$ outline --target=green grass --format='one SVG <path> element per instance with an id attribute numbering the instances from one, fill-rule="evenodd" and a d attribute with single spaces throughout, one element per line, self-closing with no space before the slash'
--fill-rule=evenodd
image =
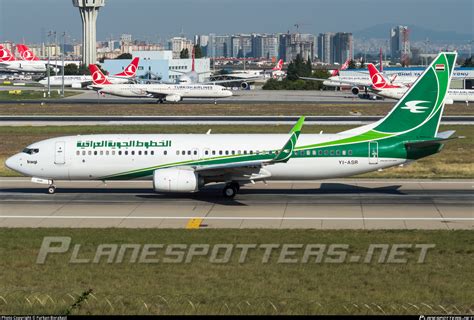
<path id="1" fill-rule="evenodd" d="M 18 127 L 0 127 L 0 176 L 17 176 L 17 174 L 4 166 L 4 162 L 7 157 L 18 152 L 28 145 L 36 141 L 58 136 L 84 134 L 132 133 L 204 133 L 211 127 L 213 133 L 287 133 L 292 125 L 268 125 L 264 126 L 250 125 L 246 126 L 238 125 L 181 125 L 177 126 L 171 125 L 126 125 L 124 126 L 55 126 L 33 127 L 26 126 Z M 474 126 L 452 125 L 442 125 L 439 131 L 456 130 L 457 135 L 467 137 L 463 139 L 458 139 L 447 142 L 444 149 L 438 154 L 418 161 L 404 167 L 397 167 L 378 172 L 369 173 L 361 176 L 368 178 L 463 178 L 470 179 L 474 178 L 474 167 L 472 163 L 474 143 Z M 352 126 L 330 126 L 308 125 L 303 127 L 302 134 L 309 133 L 318 133 L 322 130 L 326 133 L 333 133 L 348 130 Z"/>
<path id="2" fill-rule="evenodd" d="M 22 100 L 39 99 L 43 99 L 44 92 L 41 90 L 24 90 L 20 88 L 14 88 L 16 89 L 0 91 L 0 100 L 16 100 L 20 101 Z M 51 99 L 56 99 L 61 98 L 60 94 L 56 88 L 55 90 L 51 90 Z M 75 91 L 65 91 L 65 97 L 73 96 L 82 93 Z M 21 94 L 12 94 L 8 91 L 19 91 Z"/>
<path id="3" fill-rule="evenodd" d="M 474 302 L 472 264 L 474 257 L 474 239 L 471 231 L 348 231 L 284 230 L 205 230 L 61 229 L 1 229 L 0 272 L 0 314 L 54 314 L 63 312 L 77 300 L 80 294 L 91 288 L 93 293 L 79 309 L 75 308 L 71 314 L 244 314 L 248 313 L 261 314 L 381 314 L 474 313 Z M 36 258 L 44 236 L 70 236 L 73 244 L 81 244 L 79 258 L 93 258 L 98 244 L 108 243 L 159 244 L 228 244 L 245 243 L 268 244 L 349 244 L 348 256 L 360 255 L 364 258 L 370 244 L 436 244 L 435 248 L 429 250 L 424 264 L 416 263 L 419 251 L 408 250 L 408 264 L 380 264 L 375 261 L 368 263 L 317 263 L 277 264 L 278 253 L 271 256 L 269 263 L 261 264 L 262 254 L 257 252 L 250 253 L 246 262 L 242 264 L 237 263 L 239 255 L 233 255 L 229 264 L 211 264 L 208 257 L 200 257 L 187 264 L 142 264 L 132 263 L 106 264 L 104 259 L 100 264 L 68 264 L 72 249 L 68 253 L 51 255 L 44 265 L 35 264 Z M 157 257 L 163 257 L 162 250 Z M 295 257 L 301 258 L 301 251 Z"/>
<path id="4" fill-rule="evenodd" d="M 236 116 L 246 115 L 251 116 L 263 115 L 282 116 L 314 116 L 331 115 L 348 116 L 360 114 L 365 116 L 370 115 L 379 116 L 386 115 L 394 106 L 390 103 L 372 103 L 354 104 L 349 102 L 345 102 L 329 104 L 325 103 L 269 103 L 247 104 L 227 104 L 224 99 L 216 104 L 187 104 L 186 102 L 175 104 L 158 104 L 145 100 L 140 104 L 129 105 L 125 104 L 111 104 L 104 100 L 93 100 L 88 104 L 55 104 L 42 107 L 37 104 L 0 104 L 0 115 L 102 115 L 117 116 L 121 115 L 136 116 L 154 115 L 159 116 L 171 116 L 175 115 L 184 116 L 198 115 L 203 116 L 209 115 Z M 472 104 L 468 106 L 462 103 L 457 103 L 446 106 L 444 115 L 474 115 Z"/>

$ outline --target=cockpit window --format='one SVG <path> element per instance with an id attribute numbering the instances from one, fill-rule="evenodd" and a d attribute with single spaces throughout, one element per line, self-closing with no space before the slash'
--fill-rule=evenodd
<path id="1" fill-rule="evenodd" d="M 37 148 L 26 148 L 23 151 L 23 153 L 31 154 L 29 155 L 35 154 L 39 152 L 39 149 Z"/>

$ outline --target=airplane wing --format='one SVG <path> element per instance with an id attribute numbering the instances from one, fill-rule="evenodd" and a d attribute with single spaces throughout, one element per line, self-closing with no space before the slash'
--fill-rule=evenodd
<path id="1" fill-rule="evenodd" d="M 199 84 L 218 84 L 222 83 L 239 82 L 244 82 L 260 80 L 264 80 L 264 78 L 260 77 L 255 77 L 251 78 L 247 78 L 243 79 L 244 78 L 239 78 L 220 80 L 200 82 Z"/>
<path id="2" fill-rule="evenodd" d="M 204 163 L 190 167 L 204 176 L 214 176 L 231 175 L 235 178 L 241 180 L 254 180 L 267 178 L 269 175 L 262 174 L 261 170 L 264 166 L 271 165 L 278 163 L 283 163 L 289 161 L 293 153 L 304 122 L 304 116 L 301 116 L 289 133 L 290 134 L 289 138 L 280 150 L 270 150 L 262 152 L 258 154 L 241 154 L 236 156 L 234 155 L 228 157 L 229 162 L 216 164 L 208 164 Z M 209 159 L 208 162 L 215 162 L 215 159 Z M 222 161 L 227 157 L 221 157 Z"/>
<path id="3" fill-rule="evenodd" d="M 318 81 L 328 81 L 332 83 L 336 83 L 344 85 L 361 86 L 367 86 L 367 84 L 365 83 L 361 83 L 353 81 L 338 80 L 334 80 L 321 78 L 303 77 L 298 77 L 298 78 L 303 80 Z"/>

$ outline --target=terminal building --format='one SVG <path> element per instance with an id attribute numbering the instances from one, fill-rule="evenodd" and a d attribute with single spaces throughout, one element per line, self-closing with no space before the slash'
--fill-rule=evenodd
<path id="1" fill-rule="evenodd" d="M 140 58 L 137 73 L 137 77 L 144 78 L 151 76 L 152 78 L 156 77 L 165 82 L 176 82 L 182 74 L 192 70 L 192 59 L 173 59 L 173 52 L 170 50 L 162 50 L 160 51 L 133 51 L 131 56 Z M 102 67 L 110 74 L 114 74 L 122 72 L 132 60 L 129 59 L 111 59 L 103 61 Z M 211 75 L 209 58 L 201 58 L 199 59 L 195 59 L 195 70 L 199 75 L 199 81 L 206 81 Z"/>

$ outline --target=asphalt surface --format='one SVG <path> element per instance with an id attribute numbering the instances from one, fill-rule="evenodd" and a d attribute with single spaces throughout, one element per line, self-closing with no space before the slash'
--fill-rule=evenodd
<path id="1" fill-rule="evenodd" d="M 306 103 L 319 103 L 323 104 L 346 103 L 362 104 L 373 103 L 392 103 L 396 100 L 387 99 L 383 100 L 375 100 L 361 99 L 346 91 L 308 91 L 286 90 L 264 90 L 257 89 L 253 90 L 237 90 L 233 91 L 234 95 L 230 97 L 221 99 L 192 99 L 185 98 L 183 101 L 188 104 L 207 104 L 216 102 L 218 104 L 222 103 L 229 104 L 257 104 L 280 103 L 284 104 L 291 103 L 305 104 Z M 30 104 L 38 104 L 42 103 L 51 104 L 152 104 L 157 104 L 157 99 L 149 98 L 126 98 L 109 95 L 103 96 L 98 96 L 96 92 L 91 90 L 83 90 L 80 94 L 62 99 L 8 100 L 0 101 L 3 104 L 15 104 L 19 103 Z M 15 89 L 30 90 L 30 88 L 16 88 L 4 88 L 12 90 Z M 43 90 L 45 89 L 36 87 L 31 90 Z"/>
<path id="2" fill-rule="evenodd" d="M 151 182 L 142 181 L 112 182 L 105 185 L 101 182 L 57 182 L 57 193 L 53 195 L 46 194 L 46 186 L 33 184 L 27 178 L 1 178 L 0 183 L 0 227 L 94 227 L 143 228 L 273 228 L 356 229 L 474 229 L 474 203 L 473 182 L 466 180 L 437 181 L 425 180 L 338 180 L 295 182 L 270 182 L 266 185 L 262 183 L 242 187 L 239 194 L 233 200 L 227 200 L 221 196 L 221 185 L 212 185 L 195 194 L 158 194 L 153 192 Z"/>
<path id="3" fill-rule="evenodd" d="M 294 124 L 298 119 L 298 117 L 290 116 L 31 116 L 0 116 L 0 125 L 11 126 L 19 126 L 30 125 L 34 126 L 49 125 L 107 125 L 130 124 L 231 124 Z M 341 124 L 361 124 L 374 122 L 382 118 L 381 116 L 307 116 L 305 122 L 307 124 L 321 124 L 332 125 Z M 442 124 L 459 124 L 467 125 L 474 124 L 474 116 L 446 116 L 442 117 Z"/>

